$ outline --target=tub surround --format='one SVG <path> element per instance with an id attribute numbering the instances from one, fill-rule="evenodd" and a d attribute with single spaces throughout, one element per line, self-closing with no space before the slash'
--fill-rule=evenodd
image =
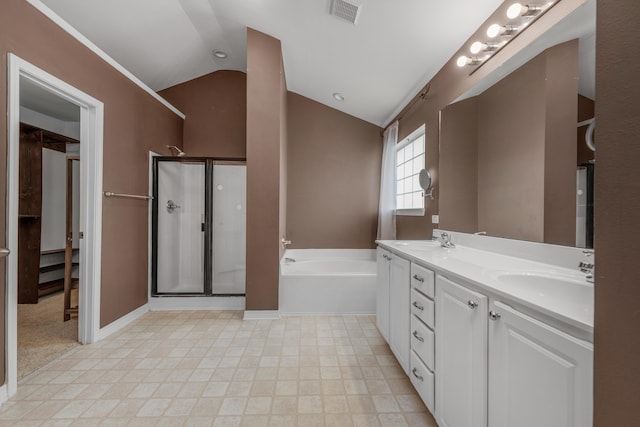
<path id="1" fill-rule="evenodd" d="M 279 305 L 280 313 L 284 315 L 373 314 L 376 310 L 376 272 L 375 251 L 366 249 L 295 249 L 286 251 L 280 263 L 280 274 Z"/>

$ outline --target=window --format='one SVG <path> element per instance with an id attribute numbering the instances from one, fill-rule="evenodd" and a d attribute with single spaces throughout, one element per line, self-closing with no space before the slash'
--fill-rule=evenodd
<path id="1" fill-rule="evenodd" d="M 415 131 L 404 141 L 398 144 L 396 151 L 396 215 L 413 215 L 415 216 L 424 215 L 424 201 L 423 190 L 419 184 L 419 173 L 425 166 L 425 126 L 423 125 Z"/>

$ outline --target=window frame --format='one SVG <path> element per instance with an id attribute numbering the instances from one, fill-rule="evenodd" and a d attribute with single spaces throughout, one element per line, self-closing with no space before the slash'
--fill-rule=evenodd
<path id="1" fill-rule="evenodd" d="M 397 166 L 398 168 L 397 160 L 398 152 L 415 141 L 417 138 L 424 137 L 423 151 L 424 163 L 421 168 L 425 168 L 426 162 L 426 126 L 424 123 L 412 132 L 409 135 L 396 145 L 394 160 L 394 200 L 397 200 L 398 193 L 397 190 L 398 181 L 397 174 Z M 424 216 L 426 211 L 426 206 L 424 198 L 424 190 L 422 190 L 422 208 L 398 209 L 396 205 L 395 214 L 397 216 Z"/>

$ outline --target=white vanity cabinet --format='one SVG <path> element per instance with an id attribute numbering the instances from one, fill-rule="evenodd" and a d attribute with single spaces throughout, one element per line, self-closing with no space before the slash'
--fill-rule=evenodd
<path id="1" fill-rule="evenodd" d="M 410 312 L 409 308 L 410 298 L 410 287 L 409 283 L 410 267 L 409 261 L 395 254 L 391 254 L 389 274 L 389 308 L 389 344 L 391 349 L 404 371 L 408 374 L 410 364 L 409 359 L 410 343 L 409 345 L 410 327 Z"/>
<path id="2" fill-rule="evenodd" d="M 378 247 L 376 252 L 377 264 L 377 274 L 376 289 L 377 293 L 376 302 L 376 324 L 379 331 L 388 343 L 389 341 L 389 290 L 390 258 L 391 252 L 380 247 Z"/>
<path id="3" fill-rule="evenodd" d="M 489 426 L 494 427 L 583 427 L 592 425 L 593 369 L 593 346 L 520 312 L 498 301 L 490 303 L 489 340 Z"/>
<path id="4" fill-rule="evenodd" d="M 582 427 L 592 425 L 592 368 L 593 346 L 539 320 L 522 313 L 508 305 L 438 275 L 436 279 L 436 334 L 435 416 L 440 427 Z"/>
<path id="5" fill-rule="evenodd" d="M 434 288 L 435 276 L 434 272 L 415 263 L 411 263 L 410 296 L 411 306 L 410 325 L 411 329 L 410 340 L 410 380 L 413 385 L 430 411 L 435 412 L 435 390 L 434 386 L 435 378 L 435 335 L 434 331 L 435 323 L 435 315 Z"/>
<path id="6" fill-rule="evenodd" d="M 487 344 L 488 298 L 482 294 L 472 291 L 453 282 L 438 274 L 436 281 L 435 297 L 436 301 L 436 340 L 435 415 L 440 427 L 487 427 Z"/>
<path id="7" fill-rule="evenodd" d="M 379 247 L 377 251 L 377 288 L 376 323 L 380 332 L 389 344 L 391 349 L 404 371 L 408 374 L 409 370 L 410 344 L 409 345 L 410 313 L 409 307 L 410 299 L 410 262 L 394 253 Z"/>

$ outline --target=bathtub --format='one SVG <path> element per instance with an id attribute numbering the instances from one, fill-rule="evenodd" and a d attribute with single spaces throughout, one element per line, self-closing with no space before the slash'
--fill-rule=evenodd
<path id="1" fill-rule="evenodd" d="M 374 314 L 376 307 L 376 263 L 374 250 L 334 249 L 288 249 L 280 263 L 279 296 L 279 310 L 282 315 L 327 314 Z M 295 262 L 286 261 L 292 258 Z"/>

